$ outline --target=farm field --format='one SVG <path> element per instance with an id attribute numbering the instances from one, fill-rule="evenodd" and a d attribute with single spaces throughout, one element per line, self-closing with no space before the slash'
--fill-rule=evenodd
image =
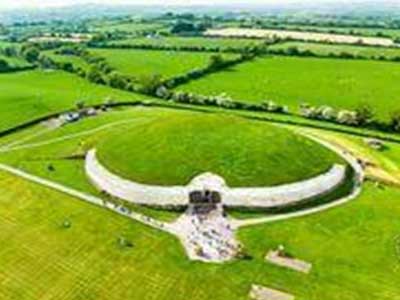
<path id="1" fill-rule="evenodd" d="M 245 300 L 252 283 L 262 284 L 292 293 L 300 300 L 325 298 L 329 293 L 329 299 L 336 300 L 342 299 L 359 300 L 372 296 L 384 300 L 398 299 L 399 290 L 396 246 L 399 223 L 397 216 L 400 212 L 399 191 L 391 188 L 377 189 L 368 183 L 362 196 L 353 203 L 332 211 L 314 216 L 245 229 L 239 232 L 239 236 L 253 259 L 213 266 L 187 261 L 179 242 L 169 236 L 112 213 L 56 192 L 26 182 L 1 172 L 0 179 L 8 188 L 2 188 L 2 199 L 0 207 L 1 240 L 7 240 L 0 256 L 3 280 L 0 297 L 7 299 L 30 300 L 40 296 L 49 299 L 65 299 L 85 297 L 85 299 L 148 299 L 149 293 L 158 299 L 186 299 L 203 300 L 212 298 L 218 300 L 232 299 Z M 295 255 L 314 263 L 314 271 L 307 276 L 283 269 L 266 263 L 263 258 L 266 252 L 282 243 Z M 131 248 L 123 247 L 118 244 L 119 236 L 124 236 L 135 245 Z M 64 220 L 71 222 L 71 228 L 62 227 Z M 193 281 L 202 282 L 193 289 Z M 180 292 L 176 293 L 177 285 Z"/>
<path id="2" fill-rule="evenodd" d="M 280 104 L 287 105 L 292 111 L 297 112 L 299 105 L 303 103 L 308 103 L 312 105 L 327 105 L 337 108 L 353 109 L 363 103 L 370 103 L 380 119 L 387 119 L 392 111 L 400 109 L 398 98 L 399 87 L 397 83 L 400 78 L 400 64 L 396 63 L 354 60 L 348 60 L 284 57 L 266 57 L 257 59 L 253 62 L 242 64 L 232 69 L 191 82 L 178 88 L 180 90 L 206 95 L 216 95 L 224 93 L 236 100 L 255 102 L 260 102 L 268 100 L 272 100 Z"/>
<path id="3" fill-rule="evenodd" d="M 161 29 L 165 27 L 165 25 L 160 23 L 151 23 L 129 22 L 119 22 L 121 23 L 115 22 L 102 22 L 100 23 L 95 23 L 91 25 L 93 30 L 101 32 L 124 32 L 134 34 L 139 32 L 148 31 L 156 31 Z"/>
<path id="4" fill-rule="evenodd" d="M 74 108 L 78 100 L 83 101 L 87 104 L 103 103 L 108 98 L 115 99 L 115 101 L 133 101 L 143 98 L 138 95 L 91 84 L 85 80 L 73 75 L 58 71 L 31 71 L 15 73 L 0 74 L 0 131 L 10 128 L 39 117 Z"/>
<path id="5" fill-rule="evenodd" d="M 205 32 L 205 36 L 230 37 L 251 37 L 260 38 L 277 37 L 285 39 L 289 38 L 291 39 L 307 41 L 318 41 L 323 42 L 328 41 L 333 43 L 356 44 L 360 43 L 367 45 L 392 46 L 394 45 L 393 39 L 388 38 L 366 37 L 361 36 L 343 35 L 338 34 L 320 33 L 300 31 L 279 30 L 259 29 L 226 28 L 221 29 L 210 29 Z"/>
<path id="6" fill-rule="evenodd" d="M 76 68 L 80 68 L 83 70 L 88 70 L 90 66 L 82 59 L 80 57 L 72 55 L 64 55 L 56 54 L 54 51 L 50 50 L 49 51 L 45 51 L 42 53 L 56 62 L 61 63 L 72 63 L 72 65 Z"/>
<path id="7" fill-rule="evenodd" d="M 105 58 L 111 67 L 124 74 L 134 77 L 148 76 L 157 74 L 162 76 L 164 79 L 173 77 L 184 74 L 195 69 L 206 67 L 212 54 L 208 53 L 165 51 L 156 51 L 116 49 L 91 49 L 92 54 Z M 226 58 L 234 57 L 234 55 L 226 54 L 223 56 Z"/>
<path id="8" fill-rule="evenodd" d="M 380 28 L 374 28 L 352 27 L 345 27 L 323 26 L 313 26 L 295 25 L 285 24 L 284 27 L 289 30 L 298 30 L 298 29 L 306 31 L 314 31 L 318 32 L 327 33 L 335 32 L 345 34 L 365 36 L 376 37 L 382 36 L 389 37 L 395 39 L 400 37 L 400 29 Z"/>
<path id="9" fill-rule="evenodd" d="M 391 59 L 396 58 L 400 58 L 400 49 L 379 47 L 368 47 L 345 45 L 331 45 L 315 43 L 291 42 L 280 44 L 270 46 L 269 48 L 273 50 L 283 50 L 287 49 L 291 47 L 295 47 L 302 51 L 309 50 L 318 55 L 328 56 L 329 54 L 339 55 L 343 53 L 347 53 L 351 54 L 355 56 L 361 56 L 369 58 L 374 58 L 378 59 L 381 57 L 383 57 Z"/>
<path id="10" fill-rule="evenodd" d="M 240 49 L 247 46 L 259 45 L 263 41 L 252 39 L 241 39 L 219 38 L 195 37 L 169 37 L 149 38 L 146 37 L 142 38 L 135 38 L 124 40 L 113 41 L 108 44 L 113 45 L 134 45 L 132 46 L 143 45 L 159 46 L 170 47 L 194 47 L 209 48 L 232 49 Z"/>

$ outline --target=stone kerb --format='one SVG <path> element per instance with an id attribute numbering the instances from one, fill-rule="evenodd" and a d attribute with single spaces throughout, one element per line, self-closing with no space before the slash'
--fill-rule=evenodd
<path id="1" fill-rule="evenodd" d="M 186 186 L 156 186 L 137 183 L 124 179 L 108 171 L 97 159 L 96 154 L 96 150 L 92 149 L 87 153 L 85 163 L 85 170 L 88 177 L 97 188 L 111 195 L 127 201 L 138 204 L 162 207 L 187 206 L 189 201 L 189 196 L 190 192 L 198 190 L 207 190 L 219 192 L 221 196 L 223 205 L 230 207 L 243 207 L 266 208 L 285 206 L 297 203 L 303 200 L 323 195 L 337 188 L 346 179 L 346 167 L 342 165 L 334 165 L 329 171 L 318 176 L 310 179 L 295 183 L 272 187 L 236 188 L 231 188 L 227 186 L 224 179 L 217 175 L 210 173 L 205 173 L 196 177 Z"/>

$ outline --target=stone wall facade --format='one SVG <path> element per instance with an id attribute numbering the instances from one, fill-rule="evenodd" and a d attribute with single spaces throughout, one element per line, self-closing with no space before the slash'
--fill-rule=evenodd
<path id="1" fill-rule="evenodd" d="M 92 149 L 87 153 L 85 161 L 85 170 L 88 177 L 95 186 L 102 191 L 113 196 L 133 203 L 161 207 L 183 207 L 188 205 L 189 201 L 189 194 L 194 191 L 203 190 L 216 191 L 220 193 L 223 205 L 229 207 L 269 208 L 286 206 L 295 204 L 301 201 L 323 195 L 333 190 L 343 183 L 346 178 L 346 167 L 343 165 L 333 165 L 329 171 L 313 178 L 295 183 L 271 187 L 237 188 L 231 188 L 226 185 L 224 179 L 214 174 L 208 173 L 202 174 L 193 179 L 187 186 L 156 186 L 137 183 L 124 179 L 112 173 L 103 166 L 97 159 L 96 154 L 96 150 Z"/>

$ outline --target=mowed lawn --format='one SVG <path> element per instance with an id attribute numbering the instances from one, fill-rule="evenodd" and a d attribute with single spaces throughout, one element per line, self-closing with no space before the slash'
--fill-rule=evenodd
<path id="1" fill-rule="evenodd" d="M 400 57 L 400 49 L 379 47 L 365 46 L 339 45 L 333 45 L 317 43 L 291 42 L 286 43 L 278 44 L 271 46 L 270 45 L 270 49 L 277 50 L 283 50 L 287 49 L 291 47 L 295 47 L 302 51 L 309 50 L 318 55 L 328 55 L 332 54 L 339 55 L 343 53 L 347 53 L 351 54 L 355 56 L 361 56 L 369 58 L 381 58 L 379 57 L 391 58 Z"/>
<path id="2" fill-rule="evenodd" d="M 136 77 L 156 75 L 161 75 L 164 79 L 184 74 L 195 69 L 200 69 L 206 67 L 211 59 L 212 53 L 185 52 L 169 51 L 154 51 L 123 49 L 92 49 L 91 52 L 106 59 L 109 64 L 118 71 L 126 75 Z M 227 58 L 234 57 L 225 53 L 224 57 Z"/>
<path id="3" fill-rule="evenodd" d="M 308 217 L 248 228 L 238 233 L 252 259 L 220 265 L 189 262 L 179 242 L 173 237 L 146 227 L 123 217 L 56 192 L 38 186 L 1 172 L 0 227 L 0 238 L 2 245 L 0 252 L 0 298 L 10 300 L 34 300 L 38 299 L 55 300 L 118 300 L 122 299 L 193 300 L 224 300 L 228 299 L 247 300 L 250 286 L 254 283 L 285 291 L 295 295 L 297 300 L 362 300 L 366 299 L 389 300 L 400 300 L 399 269 L 400 211 L 400 191 L 392 188 L 378 189 L 368 184 L 365 191 L 357 201 L 334 210 Z M 266 252 L 283 243 L 291 254 L 314 264 L 310 275 L 301 274 L 268 264 L 263 259 Z M 133 243 L 133 248 L 119 246 L 118 237 L 123 237 Z M 70 229 L 63 226 L 65 221 L 71 222 Z"/>
<path id="4" fill-rule="evenodd" d="M 299 105 L 303 103 L 308 103 L 314 105 L 327 105 L 337 108 L 353 109 L 362 103 L 368 103 L 374 108 L 381 119 L 387 119 L 392 111 L 400 109 L 400 63 L 352 60 L 284 57 L 275 56 L 256 59 L 252 62 L 239 65 L 232 69 L 205 77 L 177 88 L 181 90 L 205 95 L 225 93 L 236 100 L 255 102 L 261 102 L 267 100 L 272 100 L 288 106 L 293 112 L 297 112 Z"/>
<path id="5" fill-rule="evenodd" d="M 139 95 L 112 89 L 107 87 L 91 84 L 85 80 L 73 75 L 67 73 L 55 71 L 50 72 L 38 71 L 31 71 L 27 72 L 22 72 L 6 74 L 0 74 L 0 131 L 13 127 L 25 122 L 53 113 L 74 108 L 78 101 L 83 101 L 87 104 L 102 103 L 108 98 L 114 99 L 116 101 L 122 100 L 127 101 L 135 101 L 141 98 Z"/>
<path id="6" fill-rule="evenodd" d="M 196 37 L 169 37 L 149 38 L 144 37 L 140 38 L 134 38 L 123 40 L 113 41 L 108 44 L 115 45 L 149 45 L 153 46 L 176 47 L 191 47 L 214 48 L 218 48 L 225 49 L 229 48 L 234 49 L 240 49 L 244 47 L 249 46 L 258 45 L 263 42 L 260 40 L 256 40 L 240 38 L 218 38 Z"/>

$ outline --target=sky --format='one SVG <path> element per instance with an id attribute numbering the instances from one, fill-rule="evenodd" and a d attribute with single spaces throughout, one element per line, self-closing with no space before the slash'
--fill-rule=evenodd
<path id="1" fill-rule="evenodd" d="M 76 4 L 90 3 L 107 4 L 123 4 L 150 5 L 154 4 L 173 5 L 198 5 L 204 4 L 208 5 L 212 3 L 215 5 L 228 4 L 232 5 L 233 4 L 266 4 L 278 3 L 280 4 L 302 2 L 301 0 L 246 0 L 197 0 L 0 0 L 0 9 L 4 10 L 5 9 L 34 8 L 58 7 Z M 306 0 L 309 2 L 314 3 L 334 2 L 334 0 Z M 338 2 L 346 2 L 343 0 L 337 1 Z M 355 0 L 359 2 L 363 0 Z M 350 2 L 355 2 L 354 0 Z"/>

